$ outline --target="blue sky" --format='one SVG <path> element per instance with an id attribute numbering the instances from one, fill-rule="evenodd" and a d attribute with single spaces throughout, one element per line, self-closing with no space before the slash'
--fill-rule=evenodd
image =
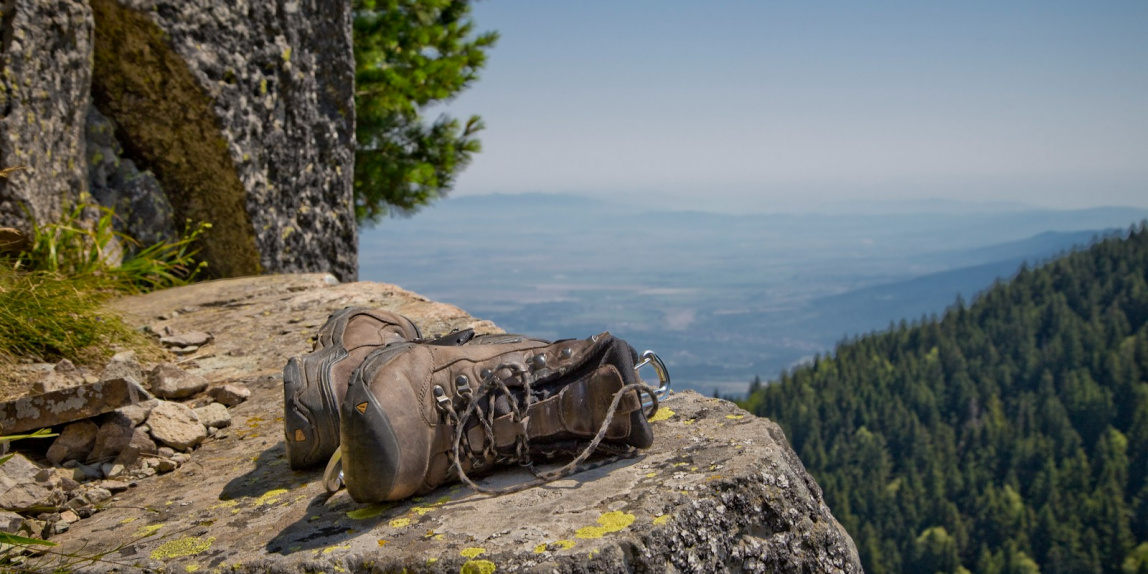
<path id="1" fill-rule="evenodd" d="M 687 207 L 753 211 L 814 210 L 861 203 L 930 200 L 1019 203 L 1060 208 L 1108 205 L 1148 206 L 1148 2 L 820 2 L 628 0 L 481 0 L 473 7 L 477 28 L 502 33 L 480 81 L 447 108 L 452 115 L 480 114 L 485 120 L 484 150 L 461 177 L 454 195 L 570 191 Z"/>

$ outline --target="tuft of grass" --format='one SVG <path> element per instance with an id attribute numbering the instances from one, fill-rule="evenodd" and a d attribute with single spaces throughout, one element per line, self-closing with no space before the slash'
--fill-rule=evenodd
<path id="1" fill-rule="evenodd" d="M 6 371 L 19 357 L 50 361 L 66 359 L 82 364 L 95 364 L 110 356 L 119 348 L 130 348 L 149 356 L 160 355 L 153 341 L 126 325 L 121 317 L 105 309 L 102 304 L 116 295 L 142 293 L 186 284 L 192 281 L 207 264 L 195 259 L 202 236 L 212 226 L 208 223 L 188 224 L 180 240 L 144 246 L 129 236 L 115 230 L 115 213 L 107 208 L 82 201 L 55 223 L 41 224 L 28 214 L 33 223 L 31 247 L 14 257 L 0 258 L 0 371 Z M 0 168 L 0 177 L 6 177 L 22 167 Z"/>
<path id="2" fill-rule="evenodd" d="M 54 273 L 68 277 L 98 279 L 99 286 L 127 293 L 139 293 L 183 285 L 191 282 L 207 264 L 194 259 L 199 250 L 196 244 L 212 225 L 203 222 L 193 227 L 189 221 L 182 238 L 172 242 L 162 242 L 145 247 L 129 236 L 115 230 L 115 213 L 109 208 L 80 202 L 57 223 L 41 225 L 33 221 L 32 247 L 18 256 L 15 266 L 17 270 Z"/>
<path id="3" fill-rule="evenodd" d="M 103 309 L 102 303 L 117 293 L 106 278 L 94 275 L 70 277 L 47 271 L 24 272 L 0 266 L 0 352 L 11 357 L 29 357 L 44 361 L 54 361 L 65 358 L 83 364 L 95 363 L 112 355 L 116 346 L 145 350 L 152 343 L 145 335 L 132 329 L 119 316 Z"/>

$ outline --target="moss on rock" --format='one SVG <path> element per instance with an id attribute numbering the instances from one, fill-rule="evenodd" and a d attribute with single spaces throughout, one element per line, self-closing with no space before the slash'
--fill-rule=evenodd
<path id="1" fill-rule="evenodd" d="M 216 278 L 258 274 L 260 267 L 254 232 L 245 204 L 245 191 L 228 150 L 228 146 L 211 107 L 211 99 L 198 85 L 187 65 L 166 43 L 164 31 L 145 15 L 120 5 L 114 0 L 91 0 L 95 22 L 92 93 L 97 109 L 115 121 L 124 135 L 123 144 L 129 155 L 154 173 L 168 196 L 177 220 L 210 222 L 213 226 L 210 237 L 204 243 L 201 255 L 209 264 L 208 273 Z"/>

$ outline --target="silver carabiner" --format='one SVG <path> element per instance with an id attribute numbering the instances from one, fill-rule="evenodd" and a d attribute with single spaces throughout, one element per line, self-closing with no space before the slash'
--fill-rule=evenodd
<path id="1" fill-rule="evenodd" d="M 653 394 L 657 397 L 658 401 L 664 401 L 671 393 L 671 380 L 667 368 L 659 357 L 651 350 L 646 350 L 640 355 L 641 361 L 635 365 L 635 373 L 643 367 L 647 365 L 651 365 L 657 374 L 659 381 L 659 387 L 653 390 Z M 653 402 L 647 399 L 643 403 L 643 409 L 652 406 Z"/>

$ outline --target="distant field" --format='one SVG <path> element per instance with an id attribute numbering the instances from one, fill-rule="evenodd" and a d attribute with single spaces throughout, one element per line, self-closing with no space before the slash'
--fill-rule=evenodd
<path id="1" fill-rule="evenodd" d="M 360 235 L 360 278 L 395 283 L 435 299 L 453 303 L 508 330 L 544 337 L 582 337 L 607 329 L 638 347 L 655 349 L 670 365 L 676 387 L 741 395 L 756 373 L 766 380 L 796 363 L 832 348 L 841 338 L 887 327 L 890 323 L 941 312 L 961 295 L 968 299 L 997 279 L 1010 277 L 1023 261 L 1037 262 L 1086 243 L 1105 230 L 1122 229 L 1148 216 L 1148 211 L 1124 208 L 1059 211 L 1032 210 L 985 213 L 901 213 L 889 215 L 727 215 L 697 212 L 644 212 L 579 197 L 542 195 L 450 198 L 410 219 L 390 219 Z"/>

